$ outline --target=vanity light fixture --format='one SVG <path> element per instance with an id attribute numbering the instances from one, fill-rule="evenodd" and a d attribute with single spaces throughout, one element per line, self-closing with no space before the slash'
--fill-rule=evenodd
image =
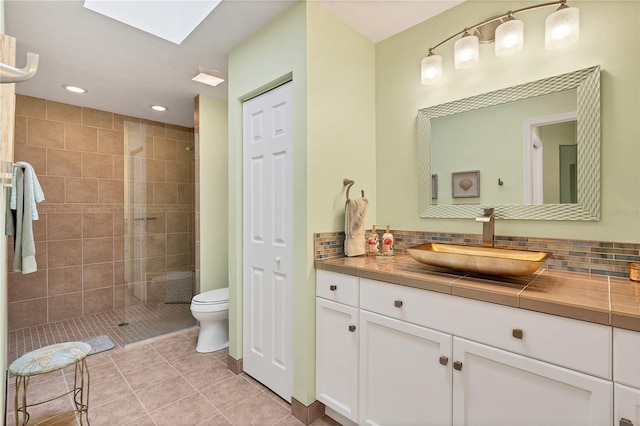
<path id="1" fill-rule="evenodd" d="M 464 69 L 474 67 L 479 61 L 479 53 L 478 44 L 495 42 L 495 54 L 499 57 L 504 57 L 516 54 L 522 50 L 524 39 L 524 23 L 514 18 L 516 14 L 545 7 L 559 5 L 558 9 L 548 16 L 545 21 L 545 48 L 551 49 L 567 48 L 579 40 L 579 10 L 575 7 L 566 6 L 566 0 L 558 0 L 508 11 L 504 14 L 487 19 L 477 24 L 463 29 L 430 48 L 426 57 L 421 60 L 421 80 L 423 85 L 433 85 L 442 80 L 442 57 L 434 53 L 435 49 L 456 38 L 460 37 L 454 44 L 454 64 L 456 69 Z"/>
<path id="2" fill-rule="evenodd" d="M 149 107 L 154 111 L 163 112 L 167 111 L 168 108 L 164 106 L 160 105 L 153 105 Z"/>
<path id="3" fill-rule="evenodd" d="M 77 86 L 69 85 L 65 84 L 64 86 L 63 84 L 63 88 L 71 92 L 80 94 L 87 93 L 87 90 Z"/>

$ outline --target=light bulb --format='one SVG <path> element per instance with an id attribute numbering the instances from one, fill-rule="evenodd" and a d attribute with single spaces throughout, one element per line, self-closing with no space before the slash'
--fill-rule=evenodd
<path id="1" fill-rule="evenodd" d="M 577 42 L 579 38 L 579 9 L 564 5 L 547 17 L 545 21 L 545 47 L 548 49 L 558 49 L 568 47 Z"/>
<path id="2" fill-rule="evenodd" d="M 443 76 L 442 63 L 442 57 L 439 55 L 435 55 L 431 53 L 427 57 L 423 58 L 421 62 L 421 81 L 423 85 L 430 85 L 435 84 L 441 81 Z"/>
<path id="3" fill-rule="evenodd" d="M 475 66 L 479 61 L 479 47 L 478 43 L 479 41 L 477 36 L 465 35 L 454 43 L 454 64 L 456 69 L 466 69 Z"/>
<path id="4" fill-rule="evenodd" d="M 495 56 L 502 57 L 513 55 L 521 51 L 523 47 L 524 31 L 524 23 L 519 20 L 511 19 L 504 22 L 497 27 L 495 33 Z"/>

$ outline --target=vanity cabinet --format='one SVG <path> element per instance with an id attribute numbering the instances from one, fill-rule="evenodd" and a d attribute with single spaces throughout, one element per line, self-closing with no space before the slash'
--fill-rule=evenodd
<path id="1" fill-rule="evenodd" d="M 613 329 L 613 339 L 614 368 L 613 375 L 615 384 L 614 393 L 615 406 L 614 411 L 614 426 L 640 426 L 640 333 L 633 331 L 616 328 Z"/>
<path id="2" fill-rule="evenodd" d="M 317 271 L 316 306 L 316 399 L 348 419 L 358 422 L 358 369 L 359 341 L 358 282 L 358 278 L 326 271 Z"/>
<path id="3" fill-rule="evenodd" d="M 361 310 L 360 315 L 361 332 L 360 337 L 360 425 L 444 425 L 451 424 L 451 347 L 452 336 L 409 323 Z"/>
<path id="4" fill-rule="evenodd" d="M 362 425 L 406 424 L 437 425 L 543 425 L 574 424 L 599 426 L 611 424 L 614 414 L 611 350 L 612 346 L 612 327 L 604 326 L 410 287 L 350 276 L 360 294 L 349 296 L 350 304 L 342 303 L 334 293 L 328 294 L 335 302 L 320 296 L 330 280 L 346 275 L 317 270 L 317 399 L 349 419 Z M 329 333 L 329 329 L 344 329 L 350 323 L 357 329 L 344 339 L 338 331 Z M 329 323 L 330 312 L 340 312 L 342 319 Z M 621 383 L 619 392 L 627 391 Z M 333 349 L 320 345 L 337 345 Z M 359 402 L 354 404 L 354 394 Z"/>
<path id="5" fill-rule="evenodd" d="M 453 338 L 453 425 L 460 425 L 577 425 L 606 425 L 611 423 L 613 396 L 611 382 L 561 367 L 464 339 Z"/>

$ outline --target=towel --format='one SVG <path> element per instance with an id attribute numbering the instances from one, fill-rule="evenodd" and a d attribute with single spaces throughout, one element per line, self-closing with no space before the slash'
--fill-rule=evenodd
<path id="1" fill-rule="evenodd" d="M 15 224 L 13 215 L 6 215 L 7 220 L 5 233 L 8 235 L 14 235 L 14 252 L 13 271 L 25 274 L 32 273 L 37 271 L 37 265 L 35 255 L 35 245 L 33 233 L 32 222 L 31 199 L 36 197 L 33 192 L 34 186 L 32 178 L 35 175 L 18 168 L 15 174 L 15 188 L 16 200 L 16 209 L 10 211 L 15 213 Z"/>
<path id="2" fill-rule="evenodd" d="M 28 176 L 31 183 L 31 187 L 29 193 L 31 194 L 28 199 L 31 206 L 30 210 L 32 220 L 38 220 L 39 218 L 36 203 L 44 201 L 45 197 L 36 175 L 34 168 L 28 162 L 18 161 L 13 169 L 13 179 L 12 183 L 10 207 L 13 211 L 17 209 L 17 178 L 18 170 L 23 169 L 17 166 L 23 166 L 25 178 Z"/>
<path id="3" fill-rule="evenodd" d="M 356 256 L 366 254 L 365 225 L 365 220 L 368 207 L 368 198 L 360 198 L 358 199 L 348 199 L 345 208 L 345 241 L 344 250 L 346 256 Z"/>

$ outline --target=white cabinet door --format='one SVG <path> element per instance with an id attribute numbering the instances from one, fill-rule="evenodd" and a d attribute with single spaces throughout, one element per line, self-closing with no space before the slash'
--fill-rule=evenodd
<path id="1" fill-rule="evenodd" d="M 358 415 L 357 405 L 358 399 L 358 309 L 341 304 L 319 298 L 316 298 L 316 398 L 321 402 L 351 420 L 357 423 Z"/>
<path id="2" fill-rule="evenodd" d="M 521 426 L 562 425 L 598 426 L 611 424 L 613 412 L 613 386 L 611 382 L 522 356 L 459 338 L 453 338 L 453 425 L 517 425 Z"/>
<path id="3" fill-rule="evenodd" d="M 640 389 L 633 388 L 622 385 L 616 383 L 614 393 L 615 407 L 614 426 L 640 426 Z"/>
<path id="4" fill-rule="evenodd" d="M 614 382 L 619 383 L 635 388 L 640 388 L 640 332 L 617 328 L 613 328 L 613 367 L 613 378 Z"/>
<path id="5" fill-rule="evenodd" d="M 451 336 L 405 322 L 360 310 L 360 418 L 359 425 L 446 425 L 451 423 Z"/>

